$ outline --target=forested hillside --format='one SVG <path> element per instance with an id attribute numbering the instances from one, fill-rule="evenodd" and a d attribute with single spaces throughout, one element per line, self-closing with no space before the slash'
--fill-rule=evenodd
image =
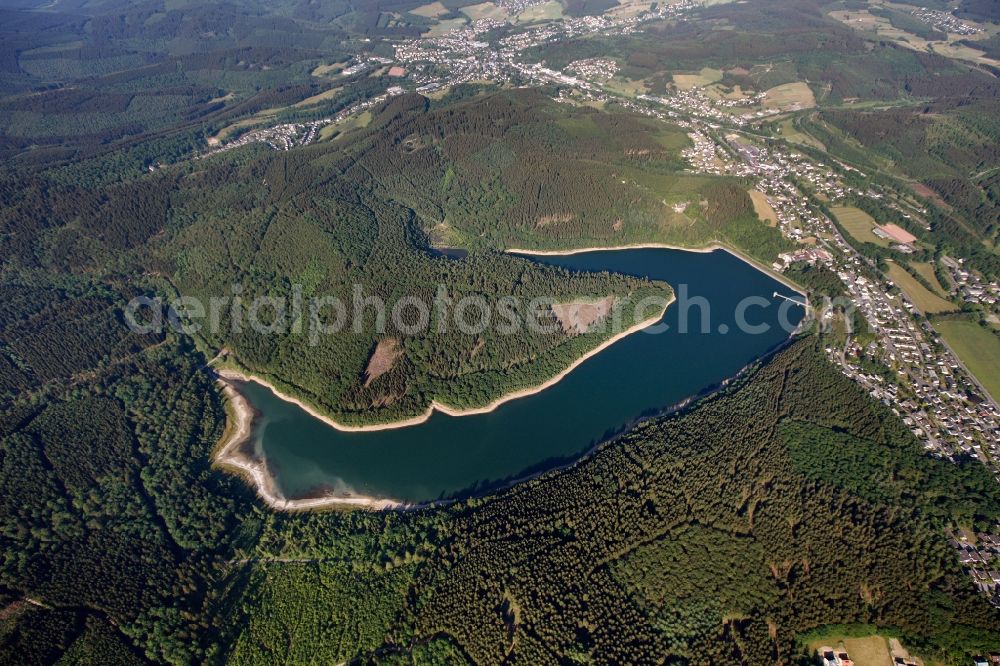
<path id="1" fill-rule="evenodd" d="M 734 95 L 798 84 L 808 90 L 800 109 L 779 119 L 805 131 L 811 142 L 828 154 L 878 176 L 894 178 L 926 200 L 933 229 L 927 240 L 952 253 L 968 257 L 980 271 L 995 273 L 998 197 L 995 165 L 998 136 L 994 109 L 1000 88 L 996 80 L 996 64 L 970 63 L 912 44 L 920 37 L 940 39 L 946 36 L 910 14 L 915 6 L 949 10 L 947 3 L 924 2 L 892 7 L 860 2 L 737 3 L 708 6 L 699 12 L 700 21 L 665 22 L 626 36 L 590 36 L 537 47 L 531 54 L 555 67 L 564 67 L 582 57 L 611 57 L 621 64 L 619 78 L 654 94 L 668 94 L 676 89 L 679 71 L 717 95 Z M 882 34 L 849 27 L 866 15 L 886 17 L 897 24 L 905 23 L 905 38 L 894 41 Z M 971 50 L 991 52 L 996 38 L 981 34 L 964 42 Z M 986 12 L 970 3 L 958 9 L 957 16 L 984 21 Z"/>
<path id="2" fill-rule="evenodd" d="M 500 296 L 570 298 L 632 297 L 632 304 L 665 288 L 615 276 L 574 276 L 495 252 L 508 246 L 563 247 L 655 241 L 697 246 L 721 240 L 769 261 L 786 243 L 777 232 L 758 222 L 744 187 L 732 180 L 677 175 L 677 147 L 686 141 L 678 132 L 629 115 L 568 110 L 533 92 L 497 94 L 437 111 L 419 96 L 405 96 L 389 103 L 364 134 L 344 144 L 321 145 L 288 155 L 263 155 L 239 166 L 222 159 L 188 178 L 172 201 L 176 231 L 157 247 L 152 260 L 181 293 L 207 297 L 228 293 L 231 284 L 242 284 L 245 296 L 288 293 L 294 284 L 303 284 L 306 295 L 334 295 L 348 303 L 355 284 L 390 303 L 407 295 L 431 303 L 438 283 L 447 286 L 451 299 L 475 293 L 494 303 Z M 362 373 L 378 338 L 367 323 L 363 335 L 326 337 L 316 345 L 303 338 L 231 334 L 223 323 L 223 332 L 208 338 L 213 347 L 230 349 L 239 365 L 267 376 L 341 419 L 353 422 L 413 416 L 435 399 L 456 407 L 481 406 L 509 391 L 525 388 L 552 376 L 606 335 L 468 335 L 454 329 L 406 335 L 390 329 L 381 336 L 401 340 L 404 354 L 391 371 L 367 387 Z M 473 257 L 457 262 L 428 256 L 427 243 L 436 239 L 473 248 Z M 622 321 L 635 321 L 630 308 Z M 673 211 L 678 200 L 685 213 Z"/>
<path id="3" fill-rule="evenodd" d="M 20 11 L 43 3 L 7 3 L 0 11 L 0 149 L 0 154 L 22 167 L 64 164 L 99 154 L 121 160 L 135 173 L 158 161 L 172 161 L 204 144 L 204 139 L 235 120 L 298 101 L 329 87 L 309 76 L 310 71 L 322 62 L 346 62 L 365 37 L 416 37 L 426 26 L 388 28 L 378 23 L 381 13 L 362 2 L 338 1 L 318 4 L 293 0 L 262 4 L 243 0 L 221 3 L 141 1 L 137 2 L 61 2 L 58 11 Z M 361 98 L 385 90 L 385 82 L 356 79 Z M 340 109 L 349 97 L 344 97 L 322 106 L 325 113 Z"/>
<path id="4" fill-rule="evenodd" d="M 698 5 L 639 24 L 546 33 L 564 18 L 646 11 L 639 4 L 592 0 L 482 3 L 477 0 L 226 0 L 7 0 L 0 9 L 0 664 L 602 664 L 808 664 L 803 637 L 832 626 L 865 626 L 900 639 L 927 664 L 966 664 L 970 655 L 1000 651 L 1000 611 L 975 589 L 945 538 L 955 530 L 994 531 L 1000 519 L 1000 486 L 979 460 L 931 458 L 901 419 L 827 362 L 824 339 L 805 333 L 709 395 L 631 427 L 574 464 L 491 494 L 416 510 L 281 512 L 264 505 L 243 480 L 211 465 L 212 455 L 237 425 L 214 373 L 220 367 L 258 376 L 347 425 L 382 423 L 422 414 L 432 402 L 470 409 L 546 381 L 634 321 L 643 298 L 670 299 L 671 286 L 620 274 L 570 272 L 507 252 L 658 243 L 694 248 L 722 245 L 765 267 L 790 249 L 831 248 L 831 236 L 779 218 L 779 200 L 814 200 L 819 213 L 845 206 L 915 232 L 913 254 L 858 240 L 874 271 L 894 254 L 931 291 L 949 286 L 940 257 L 948 254 L 989 282 L 1000 272 L 999 70 L 964 51 L 998 57 L 996 25 L 947 45 L 961 59 L 853 27 L 833 14 L 863 11 L 918 39 L 940 39 L 940 29 L 895 4 L 873 6 L 865 0 L 756 0 Z M 469 332 L 434 310 L 423 327 L 413 308 L 390 314 L 401 301 L 457 303 L 463 296 L 538 324 L 506 333 L 496 325 Z M 172 305 L 159 313 L 201 330 L 129 330 L 125 306 L 133 298 L 172 300 L 222 301 L 216 325 Z M 820 298 L 850 293 L 838 269 L 862 260 L 838 253 L 833 267 L 797 261 L 784 274 Z M 384 330 L 374 306 L 317 336 L 308 301 L 313 297 L 386 303 Z M 579 331 L 558 314 L 578 304 L 601 304 L 624 327 Z M 424 60 L 398 54 L 400 43 L 457 28 L 463 52 L 437 40 Z M 960 0 L 955 20 L 998 21 L 996 1 Z M 811 158 L 756 170 L 754 152 L 779 146 Z M 256 331 L 232 303 L 284 299 L 291 309 L 265 306 Z M 482 53 L 496 60 L 496 82 L 463 68 Z M 768 191 L 767 180 L 779 177 L 831 187 Z M 280 126 L 291 134 L 238 146 L 246 133 Z M 774 227 L 758 218 L 749 190 L 773 203 Z M 322 126 L 283 125 L 325 119 L 374 98 L 370 106 Z M 864 346 L 877 332 L 855 313 L 856 339 Z M 475 33 L 475 23 L 492 15 L 510 22 Z M 767 105 L 783 85 L 798 93 L 776 107 Z M 953 2 L 922 0 L 914 5 L 951 12 Z M 794 165 L 820 164 L 812 181 Z M 550 410 L 559 426 L 576 415 Z"/>
<path id="5" fill-rule="evenodd" d="M 419 95 L 401 95 L 378 108 L 369 127 L 342 138 L 285 153 L 250 147 L 103 186 L 91 180 L 86 160 L 66 182 L 59 170 L 3 178 L 2 246 L 15 284 L 38 271 L 88 273 L 106 280 L 139 279 L 150 294 L 195 296 L 206 306 L 212 298 L 233 299 L 237 288 L 246 304 L 258 297 L 333 297 L 352 305 L 356 288 L 387 303 L 386 330 L 375 329 L 376 313 L 367 308 L 356 332 L 351 319 L 343 326 L 353 334 L 312 337 L 300 319 L 299 332 L 261 332 L 234 326 L 227 306 L 215 331 L 204 325 L 198 336 L 206 348 L 228 351 L 227 364 L 263 376 L 342 421 L 365 424 L 419 415 L 435 399 L 457 408 L 482 406 L 504 394 L 542 383 L 613 333 L 599 328 L 587 333 L 466 333 L 453 325 L 415 332 L 394 329 L 391 307 L 406 297 L 431 305 L 441 284 L 446 298 L 481 297 L 495 312 L 500 298 L 515 297 L 523 306 L 538 296 L 565 303 L 613 296 L 626 328 L 636 322 L 632 308 L 648 295 L 670 296 L 667 286 L 614 275 L 575 275 L 500 252 L 509 247 L 555 248 L 659 242 L 699 248 L 717 242 L 743 251 L 767 264 L 790 243 L 756 218 L 744 181 L 683 173 L 679 152 L 688 142 L 681 129 L 632 114 L 562 106 L 535 90 L 492 93 L 436 107 Z M 397 342 L 400 353 L 389 371 L 370 381 L 365 370 L 379 341 Z M 473 250 L 467 259 L 455 261 L 433 255 L 433 244 L 458 245 Z M 263 322 L 276 313 L 266 307 Z M 541 320 L 555 323 L 550 310 Z"/>
<path id="6" fill-rule="evenodd" d="M 798 659 L 797 634 L 827 624 L 867 622 L 892 629 L 925 655 L 957 661 L 966 649 L 988 649 L 1000 640 L 1000 615 L 971 587 L 940 535 L 944 525 L 987 525 L 1000 513 L 1000 495 L 988 473 L 974 461 L 956 465 L 926 458 L 906 428 L 832 368 L 806 339 L 785 351 L 732 388 L 685 413 L 642 425 L 576 466 L 491 497 L 439 511 L 386 517 L 282 516 L 270 524 L 248 563 L 248 585 L 231 635 L 236 663 L 266 663 L 271 652 L 293 644 L 292 658 L 334 661 L 367 652 L 389 662 L 406 655 L 483 664 L 514 660 L 532 663 L 661 663 L 663 659 L 761 664 Z M 344 616 L 340 599 L 368 599 Z M 377 548 L 366 532 L 379 524 Z"/>
<path id="7" fill-rule="evenodd" d="M 993 246 L 1000 231 L 1000 181 L 994 166 L 1000 156 L 1000 127 L 992 110 L 1000 94 L 1000 86 L 995 83 L 962 92 L 960 99 L 942 99 L 933 104 L 872 113 L 855 111 L 829 111 L 820 115 L 832 128 L 814 124 L 810 127 L 826 139 L 833 150 L 841 149 L 845 140 L 854 140 L 870 150 L 875 159 L 881 159 L 927 188 L 916 191 L 942 202 L 953 217 L 970 221 L 967 225 L 940 223 L 935 228 L 955 249 L 965 254 L 984 238 Z"/>
<path id="8" fill-rule="evenodd" d="M 16 404 L 5 403 L 0 416 L 0 587 L 3 609 L 0 625 L 0 659 L 5 663 L 46 664 L 62 655 L 70 663 L 201 662 L 214 643 L 211 610 L 216 603 L 220 558 L 253 535 L 252 510 L 241 481 L 210 469 L 209 453 L 226 426 L 221 403 L 197 356 L 170 341 L 110 365 L 101 363 L 85 375 L 48 383 L 45 391 L 22 395 Z"/>
<path id="9" fill-rule="evenodd" d="M 765 261 L 785 247 L 780 234 L 760 224 L 752 225 L 753 235 L 745 232 L 755 220 L 751 203 L 738 179 L 679 173 L 684 165 L 678 152 L 690 142 L 680 128 L 633 114 L 605 112 L 556 104 L 535 90 L 494 94 L 438 109 L 415 95 L 397 99 L 347 151 L 357 156 L 357 168 L 366 170 L 379 193 L 405 203 L 419 214 L 433 236 L 467 246 L 558 248 L 657 241 L 697 247 L 717 240 L 742 249 Z"/>
<path id="10" fill-rule="evenodd" d="M 986 470 L 973 460 L 959 465 L 927 458 L 902 423 L 829 366 L 806 338 L 727 389 L 680 414 L 650 422 L 606 445 L 578 465 L 483 499 L 412 513 L 275 514 L 253 506 L 239 481 L 207 466 L 209 450 L 223 431 L 223 409 L 193 351 L 169 340 L 74 384 L 3 409 L 0 445 L 4 611 L 0 625 L 0 652 L 21 663 L 47 663 L 61 654 L 78 662 L 271 663 L 279 652 L 295 662 L 330 663 L 362 656 L 389 663 L 496 663 L 513 658 L 533 663 L 588 659 L 598 663 L 740 660 L 760 664 L 797 659 L 796 634 L 833 623 L 868 622 L 897 633 L 920 654 L 958 664 L 966 650 L 998 649 L 1000 617 L 962 574 L 941 533 L 946 526 L 984 526 L 1000 516 L 1000 496 Z"/>

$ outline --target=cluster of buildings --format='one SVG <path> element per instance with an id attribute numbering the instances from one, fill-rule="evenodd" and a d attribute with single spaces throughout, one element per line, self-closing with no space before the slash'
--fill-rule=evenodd
<path id="1" fill-rule="evenodd" d="M 853 666 L 854 662 L 850 658 L 846 650 L 842 648 L 835 649 L 827 646 L 824 646 L 817 649 L 817 656 L 820 666 Z"/>
<path id="2" fill-rule="evenodd" d="M 739 135 L 740 129 L 778 112 L 768 108 L 734 113 L 735 107 L 759 105 L 759 94 L 742 100 L 713 99 L 700 87 L 657 95 L 639 95 L 634 99 L 608 91 L 599 84 L 618 70 L 614 61 L 605 57 L 575 61 L 564 73 L 539 63 L 518 62 L 518 54 L 531 47 L 576 35 L 630 29 L 644 17 L 597 16 L 551 22 L 503 38 L 496 49 L 479 38 L 494 26 L 480 21 L 442 37 L 403 45 L 396 51 L 398 61 L 432 63 L 449 75 L 436 83 L 443 86 L 469 78 L 551 84 L 572 88 L 587 100 L 611 101 L 642 114 L 668 120 L 688 130 L 693 145 L 682 152 L 694 171 L 753 178 L 775 212 L 780 230 L 804 247 L 782 256 L 776 267 L 783 270 L 796 261 L 818 262 L 835 269 L 852 301 L 878 336 L 864 350 L 854 342 L 830 354 L 845 373 L 898 413 L 934 454 L 950 458 L 965 454 L 987 461 L 1000 459 L 1000 413 L 992 402 L 973 402 L 966 388 L 972 386 L 958 363 L 929 326 L 917 324 L 916 308 L 849 245 L 812 199 L 816 195 L 831 203 L 853 195 L 882 199 L 882 192 L 858 190 L 843 183 L 836 168 L 792 150 L 762 145 Z M 891 369 L 890 378 L 861 370 L 860 357 L 873 357 Z M 902 247 L 916 240 L 901 228 L 887 224 L 879 230 Z M 695 4 L 688 2 L 657 9 L 658 14 L 682 12 Z M 730 132 L 722 139 L 717 138 L 721 130 Z"/>
<path id="3" fill-rule="evenodd" d="M 741 160 L 727 162 L 721 173 L 756 179 L 758 183 L 757 189 L 764 194 L 775 215 L 779 228 L 786 237 L 801 243 L 814 243 L 820 234 L 827 230 L 829 222 L 808 197 L 804 196 L 801 187 L 808 187 L 832 200 L 843 196 L 849 191 L 825 165 L 814 162 L 797 152 L 764 147 L 748 143 L 737 134 L 729 134 L 726 138 L 727 144 Z"/>
<path id="4" fill-rule="evenodd" d="M 674 4 L 659 3 L 653 9 L 633 15 L 609 15 L 574 17 L 527 27 L 504 37 L 494 44 L 484 40 L 485 34 L 509 24 L 495 19 L 479 19 L 439 37 L 412 40 L 396 45 L 396 60 L 407 67 L 418 92 L 428 92 L 470 81 L 489 81 L 497 83 L 554 83 L 588 90 L 593 88 L 587 79 L 608 79 L 617 72 L 617 64 L 609 58 L 597 58 L 577 61 L 569 68 L 576 76 L 545 67 L 544 63 L 522 62 L 521 52 L 544 44 L 591 34 L 629 34 L 642 22 L 670 17 L 679 18 L 698 4 L 692 0 L 684 0 Z M 518 1 L 504 5 L 513 16 L 536 2 L 522 2 Z"/>
<path id="5" fill-rule="evenodd" d="M 853 666 L 855 662 L 849 656 L 847 650 L 843 647 L 832 648 L 828 646 L 822 646 L 816 650 L 816 662 L 821 666 Z M 892 666 L 918 666 L 922 663 L 911 657 L 897 639 L 890 639 Z M 882 663 L 879 661 L 871 663 Z"/>
<path id="6" fill-rule="evenodd" d="M 199 155 L 198 159 L 204 158 L 236 148 L 256 143 L 266 144 L 276 150 L 288 150 L 298 145 L 305 145 L 314 139 L 319 128 L 325 122 L 318 121 L 309 123 L 288 123 L 246 132 L 233 140 L 220 145 L 215 141 L 215 147 Z M 214 142 L 210 141 L 210 145 Z"/>
<path id="7" fill-rule="evenodd" d="M 693 144 L 682 152 L 695 172 L 753 178 L 774 211 L 782 234 L 802 245 L 798 250 L 782 255 L 774 267 L 780 271 L 797 262 L 822 263 L 836 272 L 853 304 L 875 334 L 875 340 L 863 348 L 851 337 L 843 349 L 828 349 L 829 356 L 848 376 L 896 412 L 933 455 L 951 459 L 964 455 L 984 461 L 1000 479 L 1000 410 L 994 402 L 976 395 L 975 385 L 930 325 L 920 319 L 916 307 L 883 276 L 870 261 L 856 252 L 812 198 L 817 196 L 832 204 L 853 195 L 884 199 L 883 191 L 857 189 L 844 183 L 837 168 L 781 146 L 765 146 L 743 136 L 741 127 L 748 118 L 725 113 L 715 108 L 715 102 L 697 90 L 680 92 L 667 98 L 648 95 L 639 96 L 637 101 L 670 108 L 664 115 L 687 130 Z M 878 229 L 899 246 L 911 246 L 916 238 L 898 226 L 886 224 Z M 977 285 L 975 293 L 993 296 L 992 285 Z M 886 373 L 872 372 L 865 358 L 877 361 Z M 976 277 L 968 272 L 958 277 L 970 285 Z"/>
<path id="8" fill-rule="evenodd" d="M 780 254 L 777 261 L 771 265 L 781 273 L 793 264 L 803 262 L 812 265 L 819 263 L 828 266 L 833 265 L 833 255 L 828 251 L 824 249 L 815 247 L 804 247 L 794 251 Z"/>
<path id="9" fill-rule="evenodd" d="M 1000 606 L 1000 535 L 984 533 L 977 533 L 971 538 L 963 533 L 950 536 L 949 542 L 956 551 L 960 562 L 963 568 L 973 579 L 976 585 L 984 594 L 988 595 L 994 604 Z"/>
<path id="10" fill-rule="evenodd" d="M 544 66 L 540 63 L 523 64 L 519 63 L 512 63 L 512 68 L 525 80 L 531 83 L 544 84 L 548 83 L 574 87 L 584 90 L 589 90 L 593 87 L 587 81 Z"/>
<path id="11" fill-rule="evenodd" d="M 767 94 L 763 91 L 745 93 L 738 97 L 723 97 L 715 100 L 716 106 L 728 109 L 738 109 L 746 107 L 756 107 L 762 105 L 765 101 Z M 751 114 L 742 114 L 737 117 L 745 119 L 749 116 L 750 119 L 759 118 L 776 113 L 777 109 L 763 109 Z"/>
<path id="12" fill-rule="evenodd" d="M 631 15 L 621 14 L 565 18 L 525 28 L 491 43 L 485 35 L 509 24 L 493 18 L 478 19 L 438 37 L 409 40 L 396 45 L 395 60 L 372 55 L 361 57 L 340 72 L 341 76 L 353 76 L 378 66 L 394 65 L 393 71 L 407 73 L 409 83 L 416 92 L 425 94 L 463 83 L 477 81 L 523 84 L 556 84 L 577 89 L 594 98 L 611 99 L 591 82 L 609 78 L 617 72 L 617 64 L 611 58 L 594 58 L 577 61 L 566 70 L 576 75 L 545 67 L 544 63 L 520 61 L 522 51 L 547 43 L 590 34 L 630 34 L 643 22 L 668 18 L 683 19 L 688 12 L 702 3 L 692 0 L 682 0 L 674 4 L 658 3 L 649 10 Z M 289 123 L 248 132 L 235 141 L 213 148 L 201 157 L 252 143 L 265 143 L 280 151 L 311 142 L 322 127 L 363 111 L 402 91 L 401 87 L 392 87 L 384 94 L 356 104 L 332 117 L 306 123 Z M 506 0 L 500 3 L 512 16 L 535 4 L 540 0 Z M 629 100 L 616 100 L 646 115 L 663 116 Z M 711 113 L 714 107 L 701 90 L 691 94 L 692 99 L 705 100 L 701 110 Z M 730 114 L 719 113 L 721 117 L 731 118 Z"/>
<path id="13" fill-rule="evenodd" d="M 700 87 L 663 96 L 639 95 L 635 100 L 607 93 L 592 81 L 613 75 L 617 67 L 611 58 L 594 58 L 573 62 L 574 76 L 534 63 L 519 63 L 516 56 L 526 48 L 560 38 L 633 26 L 642 20 L 680 14 L 696 5 L 687 1 L 658 8 L 651 15 L 582 17 L 547 23 L 504 37 L 496 48 L 481 37 L 502 24 L 492 19 L 481 20 L 437 38 L 410 41 L 397 46 L 395 62 L 407 66 L 418 91 L 424 92 L 465 81 L 478 80 L 556 83 L 568 86 L 593 99 L 611 100 L 646 115 L 668 119 L 687 129 L 694 145 L 683 152 L 694 171 L 753 178 L 775 212 L 779 228 L 787 237 L 804 245 L 799 250 L 782 256 L 775 268 L 782 270 L 796 261 L 820 262 L 835 269 L 853 301 L 878 336 L 873 349 L 830 350 L 844 372 L 898 412 L 932 451 L 947 458 L 964 453 L 985 460 L 1000 459 L 1000 416 L 993 402 L 971 402 L 963 370 L 930 329 L 916 325 L 915 309 L 903 294 L 892 294 L 869 263 L 856 253 L 810 198 L 817 194 L 832 202 L 852 194 L 881 197 L 881 193 L 855 191 L 842 182 L 835 169 L 795 151 L 773 146 L 766 147 L 740 136 L 737 129 L 753 118 L 717 108 L 724 100 L 711 100 Z M 311 142 L 321 126 L 345 119 L 404 91 L 396 86 L 384 94 L 360 102 L 332 117 L 304 124 L 287 124 L 250 132 L 214 152 L 254 142 L 265 142 L 280 150 Z M 983 285 L 957 262 L 949 261 L 956 281 L 969 297 L 996 303 L 998 285 Z M 894 381 L 860 371 L 858 355 L 873 355 L 898 374 Z M 905 231 L 886 224 L 880 231 L 902 244 L 914 241 Z M 365 58 L 352 67 L 391 64 L 391 60 Z M 718 129 L 731 128 L 723 140 L 717 139 Z"/>
<path id="14" fill-rule="evenodd" d="M 396 61 L 410 71 L 410 80 L 415 86 L 417 92 L 425 93 L 471 81 L 505 81 L 511 77 L 506 60 L 496 57 L 496 50 L 480 37 L 505 24 L 494 19 L 481 19 L 461 28 L 456 29 L 441 37 L 411 40 L 397 45 L 395 52 Z"/>
<path id="15" fill-rule="evenodd" d="M 854 662 L 848 654 L 846 649 L 841 642 L 840 647 L 834 648 L 827 646 L 819 647 L 816 652 L 816 663 L 820 666 L 853 666 Z M 919 666 L 923 663 L 910 656 L 909 652 L 903 647 L 898 639 L 889 638 L 889 657 L 892 661 L 892 666 Z M 878 659 L 872 661 L 871 654 L 866 654 L 867 659 L 863 659 L 862 663 L 883 663 Z M 878 640 L 884 640 L 877 637 L 872 637 Z"/>
<path id="16" fill-rule="evenodd" d="M 1000 303 L 1000 284 L 994 282 L 988 283 L 983 280 L 975 273 L 964 268 L 964 259 L 957 260 L 946 256 L 941 259 L 942 264 L 948 271 L 954 286 L 952 293 L 959 295 L 965 302 L 982 305 L 988 308 L 996 308 Z"/>
<path id="17" fill-rule="evenodd" d="M 695 130 L 688 133 L 688 137 L 691 139 L 692 145 L 682 150 L 682 154 L 692 169 L 700 173 L 721 174 L 725 171 L 724 155 L 715 142 L 703 132 Z"/>
<path id="18" fill-rule="evenodd" d="M 917 310 L 902 292 L 894 293 L 888 283 L 864 270 L 865 262 L 856 256 L 847 262 L 839 262 L 837 273 L 855 306 L 865 318 L 877 339 L 862 348 L 855 339 L 850 339 L 844 349 L 827 348 L 827 355 L 841 367 L 842 371 L 899 415 L 932 454 L 949 459 L 964 455 L 983 461 L 1000 480 L 1000 410 L 994 402 L 977 395 L 973 383 L 930 325 L 917 319 Z M 874 359 L 890 371 L 886 374 L 869 373 L 862 369 L 864 358 Z M 843 255 L 850 256 L 851 248 L 840 238 Z"/>
<path id="19" fill-rule="evenodd" d="M 511 16 L 516 16 L 523 12 L 528 8 L 542 4 L 548 0 L 494 0 L 494 4 L 503 9 Z"/>
<path id="20" fill-rule="evenodd" d="M 597 80 L 606 80 L 612 78 L 619 70 L 618 64 L 615 60 L 608 58 L 589 58 L 575 61 L 571 63 L 567 66 L 566 70 L 580 76 L 584 79 Z"/>
<path id="21" fill-rule="evenodd" d="M 990 653 L 989 656 L 974 656 L 972 659 L 972 666 L 1000 666 L 1000 653 Z"/>
<path id="22" fill-rule="evenodd" d="M 391 59 L 373 56 L 361 59 L 345 68 L 339 73 L 343 76 L 352 76 L 363 72 L 375 67 L 392 63 Z"/>
<path id="23" fill-rule="evenodd" d="M 678 123 L 688 128 L 693 145 L 684 152 L 694 170 L 753 178 L 775 212 L 782 233 L 803 246 L 782 256 L 774 267 L 781 271 L 797 261 L 825 264 L 838 275 L 851 301 L 875 335 L 875 340 L 863 348 L 850 336 L 845 348 L 827 350 L 830 357 L 844 373 L 896 412 L 932 454 L 949 459 L 965 455 L 985 462 L 1000 479 L 1000 410 L 994 402 L 977 395 L 974 383 L 931 326 L 919 318 L 917 308 L 878 271 L 871 261 L 858 254 L 811 198 L 818 194 L 831 204 L 850 196 L 867 196 L 881 200 L 883 192 L 859 190 L 843 183 L 836 167 L 819 162 L 796 151 L 777 146 L 764 146 L 742 136 L 735 128 L 718 140 L 720 126 L 694 112 Z M 894 225 L 883 225 L 883 232 L 895 242 L 914 242 L 912 235 Z M 886 373 L 872 372 L 863 359 L 876 360 Z"/>
<path id="24" fill-rule="evenodd" d="M 765 93 L 757 93 L 738 99 L 712 98 L 701 85 L 685 90 L 672 90 L 662 95 L 652 95 L 646 94 L 638 95 L 637 99 L 670 109 L 666 115 L 670 118 L 678 118 L 692 115 L 706 122 L 722 125 L 742 127 L 780 113 L 779 109 L 769 108 L 756 108 L 738 113 L 733 110 L 759 105 Z"/>
<path id="25" fill-rule="evenodd" d="M 948 33 L 966 36 L 977 34 L 983 32 L 981 28 L 965 23 L 957 18 L 952 13 L 924 8 L 919 8 L 912 12 L 913 16 L 925 23 L 940 31 Z"/>
<path id="26" fill-rule="evenodd" d="M 195 159 L 201 159 L 236 148 L 256 143 L 264 143 L 276 150 L 288 150 L 297 146 L 307 145 L 316 140 L 320 129 L 328 125 L 340 122 L 381 103 L 393 96 L 404 93 L 404 89 L 398 86 L 394 86 L 387 89 L 385 93 L 356 103 L 331 117 L 305 123 L 287 123 L 251 131 L 244 134 L 232 141 L 218 146 L 199 155 Z"/>

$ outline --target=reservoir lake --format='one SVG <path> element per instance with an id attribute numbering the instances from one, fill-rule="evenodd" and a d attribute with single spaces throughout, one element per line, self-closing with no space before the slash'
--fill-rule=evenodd
<path id="1" fill-rule="evenodd" d="M 573 255 L 529 256 L 532 260 L 580 271 L 611 271 L 669 282 L 677 297 L 660 322 L 669 328 L 655 334 L 650 328 L 628 336 L 583 362 L 558 383 L 538 393 L 507 402 L 488 413 L 454 417 L 436 412 L 424 423 L 402 428 L 363 432 L 339 432 L 255 382 L 232 382 L 258 412 L 249 445 L 265 462 L 279 492 L 289 500 L 323 494 L 372 497 L 410 503 L 475 496 L 542 472 L 569 464 L 627 426 L 714 387 L 789 339 L 788 323 L 795 325 L 804 317 L 805 309 L 773 294 L 802 301 L 801 295 L 727 251 L 697 252 L 654 248 L 590 251 Z M 745 321 L 757 327 L 767 325 L 767 332 L 742 331 L 736 322 L 739 302 L 749 297 L 763 298 L 745 309 Z M 710 329 L 701 331 L 702 309 L 690 299 L 709 303 Z M 688 333 L 680 332 L 678 322 L 687 301 Z"/>

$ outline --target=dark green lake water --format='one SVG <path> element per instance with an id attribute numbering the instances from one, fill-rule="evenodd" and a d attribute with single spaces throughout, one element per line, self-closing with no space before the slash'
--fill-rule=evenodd
<path id="1" fill-rule="evenodd" d="M 326 490 L 413 502 L 478 494 L 541 471 L 567 464 L 640 417 L 654 413 L 715 386 L 789 338 L 788 322 L 794 326 L 804 315 L 803 308 L 773 297 L 774 292 L 801 299 L 795 292 L 727 252 L 700 253 L 661 249 L 596 251 L 569 256 L 533 257 L 539 261 L 583 271 L 612 271 L 667 281 L 679 295 L 662 320 L 670 327 L 659 334 L 643 331 L 626 337 L 580 365 L 560 382 L 540 393 L 506 403 L 489 413 L 455 418 L 436 412 L 425 424 L 386 431 L 347 433 L 335 430 L 256 383 L 240 384 L 239 388 L 260 413 L 254 432 L 256 452 L 265 458 L 281 492 L 290 499 Z M 688 309 L 688 333 L 681 333 L 679 324 L 685 292 L 689 298 L 702 297 L 710 304 L 710 330 L 702 332 L 701 309 L 693 304 Z M 767 300 L 746 308 L 743 320 L 756 326 L 767 324 L 767 332 L 742 332 L 737 324 L 737 307 L 742 299 L 755 296 Z"/>

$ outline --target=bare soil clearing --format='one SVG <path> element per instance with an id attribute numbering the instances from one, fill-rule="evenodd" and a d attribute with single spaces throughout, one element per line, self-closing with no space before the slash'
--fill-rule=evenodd
<path id="1" fill-rule="evenodd" d="M 366 387 L 370 386 L 376 379 L 391 370 L 396 361 L 402 355 L 403 351 L 400 347 L 398 339 L 393 338 L 389 338 L 378 343 L 370 358 L 364 373 L 365 380 L 363 385 Z"/>
<path id="2" fill-rule="evenodd" d="M 757 190 L 749 190 L 748 193 L 752 201 L 755 212 L 759 218 L 770 226 L 776 226 L 777 222 L 777 215 L 768 201 L 765 195 Z"/>
<path id="3" fill-rule="evenodd" d="M 588 332 L 596 324 L 605 319 L 613 307 L 615 300 L 613 296 L 608 296 L 598 301 L 580 301 L 558 304 L 553 304 L 552 309 L 564 333 L 576 335 Z"/>

